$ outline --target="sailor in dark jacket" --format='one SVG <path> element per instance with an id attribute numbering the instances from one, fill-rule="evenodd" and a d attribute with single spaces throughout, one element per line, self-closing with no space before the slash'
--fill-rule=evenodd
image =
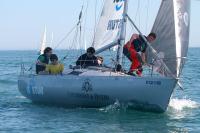
<path id="1" fill-rule="evenodd" d="M 76 62 L 76 65 L 79 66 L 83 67 L 92 66 L 98 66 L 97 57 L 93 54 L 95 54 L 95 49 L 93 47 L 89 47 L 87 50 L 87 53 L 84 54 L 80 56 Z"/>
<path id="2" fill-rule="evenodd" d="M 49 64 L 49 59 L 52 53 L 52 48 L 48 47 L 47 46 L 44 50 L 44 54 L 41 54 L 38 58 L 36 64 L 36 73 L 39 74 L 39 72 L 44 71 L 46 67 L 47 64 Z"/>

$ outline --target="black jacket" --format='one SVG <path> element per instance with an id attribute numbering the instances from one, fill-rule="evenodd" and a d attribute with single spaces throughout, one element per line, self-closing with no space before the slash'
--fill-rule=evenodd
<path id="1" fill-rule="evenodd" d="M 146 51 L 147 45 L 146 43 L 141 36 L 141 34 L 138 39 L 133 40 L 132 45 L 133 45 L 135 50 L 138 52 L 143 52 L 144 53 Z M 145 38 L 147 38 L 146 36 Z"/>
<path id="2" fill-rule="evenodd" d="M 83 67 L 92 66 L 98 66 L 97 57 L 93 55 L 92 57 L 88 57 L 86 52 L 85 54 L 81 55 L 76 62 L 76 65 L 79 65 Z"/>

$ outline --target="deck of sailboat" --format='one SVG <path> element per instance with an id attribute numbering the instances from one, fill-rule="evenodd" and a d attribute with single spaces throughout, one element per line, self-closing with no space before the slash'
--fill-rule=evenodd
<path id="1" fill-rule="evenodd" d="M 142 78 L 146 77 L 151 78 L 160 78 L 171 79 L 170 77 L 166 77 L 158 73 L 154 72 L 150 69 L 149 68 L 145 68 L 144 72 L 143 72 L 142 76 L 134 75 L 130 75 L 127 70 L 124 70 L 120 71 L 120 72 L 115 70 L 115 68 L 108 67 L 96 66 L 90 66 L 86 68 L 77 67 L 69 68 L 68 67 L 64 69 L 64 71 L 60 74 L 49 74 L 45 72 L 43 73 L 37 74 L 36 75 L 35 70 L 29 71 L 25 71 L 21 72 L 20 76 L 25 77 L 30 77 L 31 75 L 34 76 L 41 77 L 46 76 L 44 77 L 50 76 L 48 77 L 55 76 L 61 76 L 59 77 L 66 76 L 77 76 L 82 77 L 89 76 L 100 77 L 98 76 L 113 77 L 127 77 L 134 78 L 132 77 L 138 78 Z"/>
<path id="2" fill-rule="evenodd" d="M 123 72 L 118 72 L 113 69 L 114 68 L 102 67 L 91 66 L 87 68 L 73 69 L 65 69 L 65 72 L 64 70 L 63 75 L 70 75 L 85 76 L 130 76 Z"/>
<path id="3" fill-rule="evenodd" d="M 105 67 L 93 66 L 89 66 L 91 67 L 83 68 L 78 68 L 74 69 L 70 68 L 65 68 L 62 74 L 53 75 L 49 74 L 36 74 L 32 73 L 31 75 L 40 76 L 38 77 L 47 76 L 64 76 L 64 77 L 68 76 L 87 77 L 87 76 L 92 77 L 120 77 L 137 78 L 141 78 L 141 79 L 146 77 L 149 78 L 161 78 L 170 79 L 172 78 L 165 77 L 161 75 L 154 72 L 151 72 L 147 70 L 145 70 L 144 74 L 142 76 L 132 75 L 127 74 L 127 72 L 126 70 L 119 72 L 114 69 L 114 68 Z M 25 75 L 21 75 L 21 76 L 30 75 L 28 74 L 23 74 Z"/>

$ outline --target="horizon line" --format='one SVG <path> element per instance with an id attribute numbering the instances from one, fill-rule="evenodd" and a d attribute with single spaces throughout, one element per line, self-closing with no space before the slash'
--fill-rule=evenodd
<path id="1" fill-rule="evenodd" d="M 38 49 L 0 49 L 0 51 L 38 51 Z M 83 49 L 55 49 L 56 51 L 59 50 L 85 50 Z M 200 48 L 200 46 L 190 46 L 187 48 Z M 53 48 L 53 50 L 54 50 L 54 49 Z"/>

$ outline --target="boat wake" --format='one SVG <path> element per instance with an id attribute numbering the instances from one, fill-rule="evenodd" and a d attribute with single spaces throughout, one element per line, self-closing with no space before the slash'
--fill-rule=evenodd
<path id="1" fill-rule="evenodd" d="M 177 111 L 181 111 L 185 109 L 196 109 L 200 108 L 200 103 L 196 102 L 186 98 L 181 99 L 175 98 L 173 99 L 171 99 L 168 107 L 168 110 L 171 110 L 172 112 Z M 115 103 L 99 109 L 99 111 L 106 112 L 110 112 L 117 111 L 126 110 L 129 106 L 130 105 L 125 105 L 121 103 L 117 100 L 116 99 Z"/>
<path id="2" fill-rule="evenodd" d="M 172 109 L 177 111 L 181 111 L 185 109 L 193 109 L 200 108 L 200 104 L 196 102 L 189 99 L 183 98 L 185 99 L 181 99 L 175 98 L 176 99 L 171 99 L 169 105 L 169 107 L 167 108 Z"/>

